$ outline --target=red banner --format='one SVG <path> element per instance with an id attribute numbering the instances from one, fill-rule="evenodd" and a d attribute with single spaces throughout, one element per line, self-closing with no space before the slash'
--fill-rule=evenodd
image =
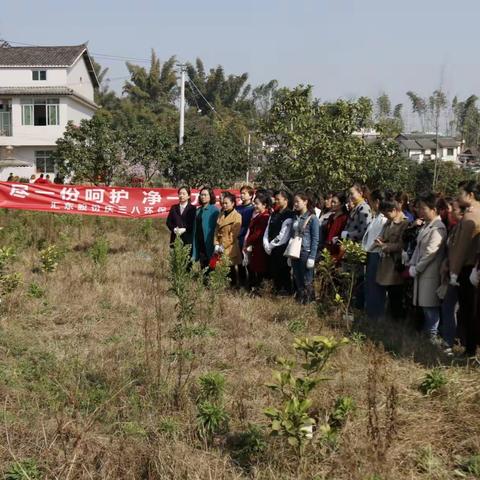
<path id="1" fill-rule="evenodd" d="M 168 214 L 170 207 L 178 202 L 177 189 L 169 188 L 149 188 L 107 187 L 47 184 L 32 184 L 0 182 L 0 208 L 4 208 L 39 211 L 67 214 L 76 214 L 132 218 L 165 218 Z M 199 190 L 192 190 L 192 203 L 197 204 Z M 214 190 L 218 200 L 221 190 Z M 231 191 L 237 195 L 239 191 Z"/>

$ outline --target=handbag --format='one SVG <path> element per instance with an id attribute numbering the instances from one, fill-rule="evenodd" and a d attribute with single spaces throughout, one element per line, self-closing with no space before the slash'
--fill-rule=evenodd
<path id="1" fill-rule="evenodd" d="M 302 230 L 301 234 L 297 234 L 289 240 L 289 241 L 284 253 L 284 256 L 293 259 L 298 259 L 300 258 L 303 234 L 309 222 L 313 215 L 310 215 L 304 224 Z"/>

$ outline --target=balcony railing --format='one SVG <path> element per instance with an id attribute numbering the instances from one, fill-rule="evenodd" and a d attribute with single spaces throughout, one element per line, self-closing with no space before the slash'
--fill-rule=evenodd
<path id="1" fill-rule="evenodd" d="M 0 112 L 0 136 L 12 136 L 12 132 L 11 113 L 9 112 Z"/>

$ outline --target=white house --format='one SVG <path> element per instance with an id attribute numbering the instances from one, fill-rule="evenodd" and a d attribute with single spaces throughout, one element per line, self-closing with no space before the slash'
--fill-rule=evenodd
<path id="1" fill-rule="evenodd" d="M 395 138 L 400 147 L 400 150 L 408 157 L 421 163 L 426 160 L 438 158 L 444 161 L 452 161 L 458 163 L 461 150 L 461 142 L 451 137 L 438 136 L 438 146 L 437 139 L 435 134 L 406 134 L 402 133 Z"/>
<path id="2" fill-rule="evenodd" d="M 67 122 L 72 120 L 76 125 L 83 119 L 90 119 L 98 107 L 94 101 L 94 91 L 98 84 L 92 61 L 85 44 L 74 46 L 53 46 L 13 47 L 5 42 L 0 42 L 0 160 L 14 159 L 22 161 L 27 167 L 8 167 L 0 170 L 0 180 L 5 180 L 10 173 L 20 177 L 28 178 L 33 174 L 47 173 L 53 175 L 55 171 L 54 163 L 50 156 L 55 147 L 57 139 L 62 136 Z"/>

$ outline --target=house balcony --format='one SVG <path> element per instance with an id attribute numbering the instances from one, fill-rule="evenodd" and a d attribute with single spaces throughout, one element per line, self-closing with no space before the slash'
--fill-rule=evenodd
<path id="1" fill-rule="evenodd" d="M 1 112 L 0 110 L 0 136 L 12 136 L 12 116 L 11 112 Z"/>

